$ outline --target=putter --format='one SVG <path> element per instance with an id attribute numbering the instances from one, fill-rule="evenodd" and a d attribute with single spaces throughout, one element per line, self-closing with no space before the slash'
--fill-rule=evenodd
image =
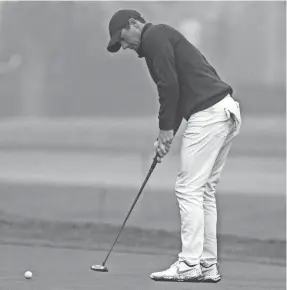
<path id="1" fill-rule="evenodd" d="M 158 153 L 157 153 L 153 160 L 152 164 L 146 177 L 130 209 L 123 223 L 117 236 L 108 253 L 102 264 L 103 265 L 92 265 L 91 268 L 92 270 L 100 272 L 108 272 L 108 267 L 105 265 L 111 252 L 113 249 L 128 219 L 133 209 L 143 190 L 150 176 L 154 170 L 157 164 L 157 157 L 159 157 Z"/>

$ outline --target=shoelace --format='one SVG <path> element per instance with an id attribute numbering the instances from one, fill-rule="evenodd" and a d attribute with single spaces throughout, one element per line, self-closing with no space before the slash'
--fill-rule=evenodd
<path id="1" fill-rule="evenodd" d="M 180 262 L 178 261 L 174 262 L 170 267 L 171 268 L 175 267 L 178 268 Z"/>

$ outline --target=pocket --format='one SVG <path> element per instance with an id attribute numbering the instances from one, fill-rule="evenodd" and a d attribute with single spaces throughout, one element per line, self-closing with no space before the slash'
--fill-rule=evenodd
<path id="1" fill-rule="evenodd" d="M 236 123 L 236 125 L 239 132 L 241 125 L 241 119 L 240 106 L 238 102 L 235 102 L 236 107 L 234 111 L 235 112 L 230 112 L 233 113 Z"/>
<path id="2" fill-rule="evenodd" d="M 239 103 L 234 101 L 233 104 L 225 108 L 225 111 L 228 119 L 230 118 L 233 120 L 234 128 L 231 133 L 235 135 L 234 136 L 238 134 L 240 132 L 241 124 L 241 120 L 240 107 Z"/>

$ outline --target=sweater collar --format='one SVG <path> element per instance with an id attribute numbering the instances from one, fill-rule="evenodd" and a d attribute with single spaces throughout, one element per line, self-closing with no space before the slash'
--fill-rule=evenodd
<path id="1" fill-rule="evenodd" d="M 144 33 L 146 32 L 148 28 L 149 28 L 154 24 L 150 23 L 147 23 L 143 28 L 142 32 L 141 33 L 141 42 L 139 47 L 137 51 L 138 55 L 139 59 L 140 58 L 144 57 L 144 53 L 142 47 L 142 42 Z"/>

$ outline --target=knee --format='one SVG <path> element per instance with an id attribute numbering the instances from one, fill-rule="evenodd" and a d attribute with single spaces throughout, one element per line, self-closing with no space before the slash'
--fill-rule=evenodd
<path id="1" fill-rule="evenodd" d="M 176 195 L 178 199 L 179 202 L 185 202 L 193 204 L 194 203 L 198 203 L 202 204 L 203 203 L 204 191 L 204 187 L 197 187 L 190 185 L 183 185 L 179 183 L 176 183 L 175 189 Z"/>

